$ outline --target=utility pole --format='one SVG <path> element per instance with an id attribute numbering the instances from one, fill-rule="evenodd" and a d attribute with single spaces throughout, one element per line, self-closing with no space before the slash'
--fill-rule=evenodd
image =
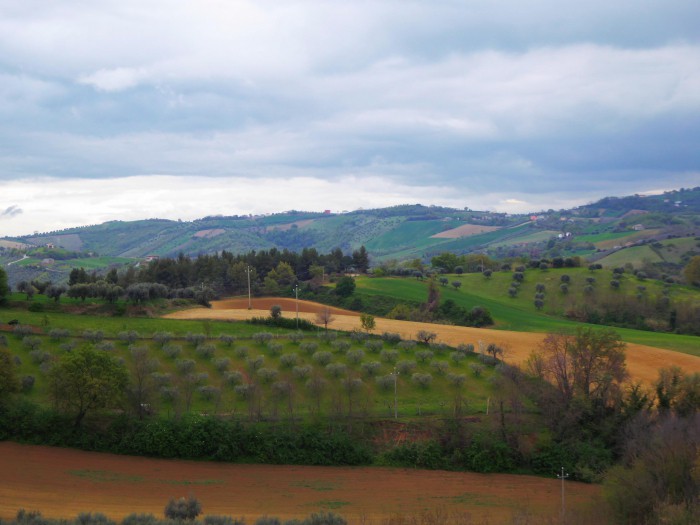
<path id="1" fill-rule="evenodd" d="M 249 264 L 246 268 L 247 275 L 248 291 L 248 309 L 250 310 L 252 309 L 251 290 L 250 274 L 251 270 Z"/>
<path id="2" fill-rule="evenodd" d="M 565 513 L 565 488 L 564 483 L 565 479 L 569 477 L 569 474 L 565 472 L 563 465 L 561 468 L 561 474 L 556 475 L 561 481 L 561 513 L 562 523 L 564 523 Z"/>
<path id="3" fill-rule="evenodd" d="M 394 381 L 394 415 L 395 419 L 398 419 L 397 398 L 397 380 L 399 373 L 396 367 L 394 367 L 394 373 L 393 371 Z"/>
<path id="4" fill-rule="evenodd" d="M 299 328 L 299 311 L 298 296 L 298 292 L 299 288 L 297 283 L 294 288 L 295 294 L 296 317 L 296 325 L 297 331 Z"/>

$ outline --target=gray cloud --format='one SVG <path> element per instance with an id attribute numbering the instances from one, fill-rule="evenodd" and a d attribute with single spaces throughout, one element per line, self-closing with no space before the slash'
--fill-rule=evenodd
<path id="1" fill-rule="evenodd" d="M 700 135 L 700 39 L 695 25 L 700 16 L 699 2 L 674 0 L 658 3 L 592 1 L 568 6 L 549 0 L 475 2 L 390 0 L 371 2 L 313 1 L 154 2 L 114 1 L 89 4 L 75 0 L 46 6 L 44 2 L 11 0 L 0 8 L 0 183 L 40 178 L 45 186 L 60 178 L 106 179 L 153 174 L 188 176 L 345 180 L 350 176 L 374 177 L 404 186 L 434 185 L 465 201 L 477 194 L 494 195 L 488 202 L 537 202 L 543 194 L 562 203 L 585 197 L 627 193 L 688 184 L 700 170 L 700 156 L 693 138 Z"/>
<path id="2" fill-rule="evenodd" d="M 0 212 L 0 219 L 10 218 L 14 217 L 23 213 L 23 210 L 17 206 L 13 205 L 8 207 L 4 210 Z"/>

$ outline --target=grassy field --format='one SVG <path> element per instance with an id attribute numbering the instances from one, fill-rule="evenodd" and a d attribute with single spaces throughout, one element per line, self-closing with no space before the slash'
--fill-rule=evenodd
<path id="1" fill-rule="evenodd" d="M 472 413 L 485 410 L 487 398 L 494 393 L 489 379 L 493 373 L 493 367 L 483 365 L 477 354 L 456 354 L 454 350 L 443 345 L 405 347 L 375 338 L 365 341 L 354 340 L 345 335 L 310 332 L 298 341 L 288 330 L 274 329 L 242 323 L 134 318 L 104 318 L 85 315 L 49 314 L 3 310 L 3 315 L 10 314 L 25 324 L 39 326 L 44 333 L 26 336 L 10 333 L 5 334 L 10 350 L 19 358 L 19 375 L 36 377 L 36 385 L 28 395 L 39 402 L 47 402 L 46 363 L 72 349 L 90 345 L 111 353 L 131 367 L 132 361 L 131 347 L 122 332 L 137 331 L 133 346 L 145 348 L 156 361 L 153 369 L 158 375 L 163 397 L 159 403 L 166 412 L 189 411 L 244 414 L 251 410 L 260 411 L 268 417 L 306 415 L 317 412 L 341 415 L 350 411 L 372 417 L 389 417 L 393 415 L 395 368 L 400 372 L 396 384 L 400 414 L 405 417 L 448 414 L 452 409 L 455 397 L 459 392 Z M 152 338 L 156 332 L 172 332 L 172 340 L 164 346 Z M 239 386 L 255 385 L 257 397 L 253 400 Z M 90 341 L 88 331 L 103 331 L 104 335 L 98 342 Z M 345 379 L 359 380 L 356 392 L 347 390 Z M 308 383 L 313 378 L 320 378 L 318 398 Z M 66 329 L 70 333 L 57 338 L 47 335 L 57 328 Z M 425 387 L 418 383 L 413 374 L 427 376 Z M 464 387 L 453 385 L 455 376 L 463 376 Z M 167 398 L 176 392 L 175 401 Z M 191 374 L 199 378 L 193 384 Z M 233 341 L 226 341 L 221 335 L 227 336 Z"/>
<path id="2" fill-rule="evenodd" d="M 512 279 L 512 272 L 495 272 L 490 279 L 486 279 L 480 274 L 448 275 L 449 280 L 462 282 L 460 289 L 456 290 L 451 286 L 441 287 L 441 300 L 452 299 L 459 305 L 469 309 L 475 306 L 484 306 L 490 310 L 496 323 L 494 328 L 527 332 L 546 332 L 562 330 L 572 330 L 584 324 L 561 318 L 562 298 L 558 291 L 562 274 L 570 275 L 570 295 L 581 294 L 579 290 L 584 286 L 586 277 L 596 276 L 600 287 L 608 286 L 610 273 L 600 271 L 592 273 L 585 268 L 569 268 L 546 271 L 528 270 L 517 297 L 511 298 L 507 292 Z M 357 292 L 368 295 L 387 295 L 395 298 L 421 302 L 425 301 L 427 294 L 427 282 L 414 279 L 388 278 L 361 278 L 357 280 Z M 694 336 L 616 328 L 625 341 L 665 348 L 700 356 L 700 339 Z M 538 311 L 533 302 L 536 284 L 544 284 L 547 291 L 550 305 Z M 679 299 L 698 299 L 698 292 L 687 287 L 675 285 L 673 289 L 673 296 Z M 622 279 L 622 289 L 633 293 L 639 283 L 632 275 L 625 275 Z M 658 295 L 664 286 L 659 282 L 648 280 L 643 282 L 650 296 Z"/>

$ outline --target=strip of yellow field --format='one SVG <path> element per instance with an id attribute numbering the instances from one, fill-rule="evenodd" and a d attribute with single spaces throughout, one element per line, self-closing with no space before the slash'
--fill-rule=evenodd
<path id="1" fill-rule="evenodd" d="M 505 348 L 505 361 L 517 364 L 523 364 L 533 350 L 539 346 L 546 334 L 526 332 L 521 332 L 404 321 L 380 318 L 375 318 L 376 324 L 375 333 L 391 332 L 400 334 L 403 339 L 415 339 L 416 333 L 421 330 L 427 330 L 437 334 L 437 341 L 446 343 L 452 346 L 470 343 L 478 347 L 479 340 L 486 344 L 494 343 Z M 700 357 L 633 343 L 627 343 L 627 366 L 632 380 L 650 384 L 658 379 L 658 369 L 675 365 L 688 372 L 700 372 Z M 269 308 L 273 303 L 282 306 L 282 316 L 293 318 L 296 314 L 296 303 L 294 299 L 278 298 L 253 299 L 253 309 L 247 309 L 247 299 L 237 299 L 213 302 L 211 309 L 199 308 L 180 311 L 165 315 L 168 319 L 184 319 L 245 320 L 253 317 L 265 317 L 269 315 Z M 359 313 L 345 310 L 331 308 L 334 319 L 329 326 L 336 330 L 349 331 L 361 328 Z M 317 313 L 326 306 L 308 301 L 299 301 L 299 318 L 314 322 Z"/>

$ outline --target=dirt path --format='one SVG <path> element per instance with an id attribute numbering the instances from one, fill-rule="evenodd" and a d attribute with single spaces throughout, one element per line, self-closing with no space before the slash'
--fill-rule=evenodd
<path id="1" fill-rule="evenodd" d="M 161 517 L 166 502 L 173 497 L 193 495 L 202 502 L 204 514 L 246 516 L 248 524 L 266 514 L 286 519 L 305 517 L 314 512 L 333 511 L 357 524 L 363 515 L 376 522 L 389 515 L 419 513 L 426 510 L 441 509 L 451 513 L 467 511 L 475 518 L 503 519 L 518 509 L 555 516 L 559 508 L 560 481 L 529 476 L 479 474 L 385 468 L 357 468 L 245 465 L 140 458 L 1 442 L 0 450 L 0 518 L 12 518 L 20 508 L 40 510 L 47 517 L 74 517 L 80 512 L 101 512 L 114 519 L 120 519 L 131 513 L 150 513 Z M 600 492 L 599 486 L 566 482 L 567 504 L 573 509 L 595 498 Z"/>
<path id="2" fill-rule="evenodd" d="M 520 364 L 524 363 L 532 351 L 541 343 L 546 334 L 453 326 L 376 318 L 376 326 L 375 333 L 390 332 L 398 333 L 405 339 L 414 339 L 418 330 L 427 330 L 438 334 L 437 340 L 455 346 L 462 343 L 470 343 L 476 346 L 480 340 L 486 344 L 495 343 L 506 349 L 505 360 Z M 281 305 L 284 317 L 294 317 L 296 313 L 296 304 L 294 299 L 282 298 L 254 298 L 252 302 L 253 309 L 248 310 L 248 299 L 234 299 L 214 302 L 211 309 L 201 308 L 190 309 L 168 314 L 166 318 L 179 319 L 198 319 L 243 320 L 252 317 L 264 317 L 269 315 L 270 306 L 276 304 Z M 632 379 L 651 384 L 657 379 L 660 368 L 676 365 L 688 372 L 700 372 L 700 357 L 634 343 L 627 343 L 627 365 Z M 335 320 L 329 325 L 331 329 L 348 331 L 361 328 L 359 313 L 331 307 Z M 316 313 L 326 306 L 306 301 L 299 301 L 299 317 L 314 322 Z"/>

